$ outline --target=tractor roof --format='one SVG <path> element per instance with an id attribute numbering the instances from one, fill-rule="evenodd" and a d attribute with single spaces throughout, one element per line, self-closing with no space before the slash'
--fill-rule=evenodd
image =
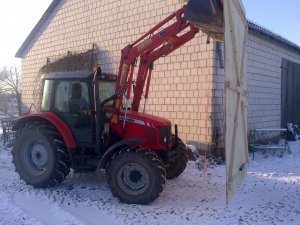
<path id="1" fill-rule="evenodd" d="M 44 74 L 43 74 L 41 78 L 44 79 L 65 79 L 63 78 L 81 79 L 92 78 L 93 74 L 91 71 L 74 71 L 70 72 L 55 72 Z"/>
<path id="2" fill-rule="evenodd" d="M 44 74 L 42 75 L 41 79 L 92 79 L 94 75 L 91 71 L 74 71 L 70 72 L 55 72 Z M 115 81 L 117 77 L 116 75 L 112 74 L 105 73 L 101 73 L 100 75 L 99 73 L 99 79 L 102 80 L 111 81 Z"/>

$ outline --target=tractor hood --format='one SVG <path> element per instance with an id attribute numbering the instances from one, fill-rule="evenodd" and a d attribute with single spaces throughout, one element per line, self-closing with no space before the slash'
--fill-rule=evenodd
<path id="1" fill-rule="evenodd" d="M 148 114 L 136 112 L 134 111 L 128 111 L 126 115 L 126 119 L 125 120 L 127 124 L 127 122 L 134 123 L 145 126 L 149 127 L 160 126 L 171 126 L 171 121 L 170 121 L 166 119 Z M 124 120 L 125 111 L 122 110 L 120 119 L 123 120 Z"/>
<path id="2" fill-rule="evenodd" d="M 223 0 L 189 0 L 185 8 L 184 12 L 184 16 L 188 21 L 197 26 L 205 33 L 209 36 L 216 39 L 220 40 L 224 40 L 224 30 L 223 7 Z"/>

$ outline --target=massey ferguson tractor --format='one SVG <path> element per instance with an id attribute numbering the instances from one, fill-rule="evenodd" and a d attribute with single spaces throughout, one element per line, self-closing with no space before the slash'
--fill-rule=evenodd
<path id="1" fill-rule="evenodd" d="M 21 117 L 13 127 L 16 132 L 16 137 L 12 152 L 14 165 L 21 178 L 28 184 L 38 188 L 52 187 L 62 182 L 72 169 L 76 172 L 86 172 L 101 169 L 106 169 L 108 183 L 114 196 L 118 197 L 122 202 L 136 204 L 146 204 L 157 198 L 162 191 L 166 180 L 179 176 L 185 169 L 188 161 L 185 145 L 178 136 L 176 124 L 172 134 L 171 121 L 140 112 L 140 103 L 143 96 L 146 105 L 148 96 L 154 61 L 169 54 L 179 47 L 191 40 L 199 30 L 198 26 L 210 35 L 217 35 L 223 31 L 223 6 L 221 0 L 192 0 L 188 4 L 169 16 L 150 30 L 144 35 L 121 51 L 121 58 L 118 75 L 103 73 L 99 67 L 93 72 L 80 71 L 76 72 L 59 72 L 42 75 L 43 91 L 40 113 L 29 113 Z M 138 65 L 138 72 L 134 80 L 134 69 Z M 131 105 L 127 105 L 129 98 L 133 99 Z"/>

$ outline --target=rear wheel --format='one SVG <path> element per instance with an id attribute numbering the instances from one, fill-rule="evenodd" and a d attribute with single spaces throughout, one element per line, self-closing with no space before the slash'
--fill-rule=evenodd
<path id="1" fill-rule="evenodd" d="M 165 164 L 166 174 L 166 178 L 168 179 L 172 179 L 179 176 L 185 170 L 188 161 L 187 150 L 185 145 L 179 138 L 177 147 L 173 150 L 177 153 L 175 158 L 169 161 Z"/>
<path id="2" fill-rule="evenodd" d="M 107 173 L 108 183 L 114 196 L 118 197 L 121 201 L 126 203 L 133 204 L 146 204 L 156 199 L 162 191 L 165 181 L 165 170 L 159 157 L 152 151 L 148 149 L 140 148 L 135 149 L 124 150 L 119 153 L 112 159 L 108 165 L 107 169 Z"/>
<path id="3" fill-rule="evenodd" d="M 30 123 L 17 132 L 12 154 L 13 154 L 13 160 L 16 170 L 19 174 L 21 179 L 23 179 L 26 183 L 35 187 L 48 187 L 53 186 L 62 182 L 70 171 L 70 160 L 68 154 L 67 154 L 65 145 L 60 135 L 53 126 L 45 123 L 37 122 L 39 123 Z"/>

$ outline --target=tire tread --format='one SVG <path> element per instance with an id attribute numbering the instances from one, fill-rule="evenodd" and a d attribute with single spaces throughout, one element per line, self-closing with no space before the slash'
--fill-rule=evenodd
<path id="1" fill-rule="evenodd" d="M 132 204 L 147 204 L 151 202 L 158 197 L 163 190 L 166 179 L 166 172 L 161 160 L 156 154 L 156 153 L 149 149 L 143 148 L 125 148 L 115 154 L 114 156 L 108 164 L 107 169 L 107 179 L 113 195 L 119 198 L 123 202 Z M 152 172 L 155 174 L 155 178 L 154 182 L 156 186 L 154 190 L 149 193 L 145 193 L 143 199 L 139 199 L 138 201 L 127 196 L 122 196 L 115 185 L 113 179 L 113 171 L 117 164 L 120 159 L 126 157 L 130 159 L 131 155 L 135 154 L 143 160 L 149 163 L 150 167 L 152 168 Z"/>
<path id="2" fill-rule="evenodd" d="M 33 121 L 28 123 L 16 132 L 16 139 L 15 139 L 12 151 L 13 158 L 13 162 L 20 177 L 23 180 L 28 184 L 36 188 L 45 188 L 54 186 L 62 182 L 66 177 L 70 171 L 71 162 L 65 145 L 60 134 L 58 132 L 54 126 L 46 122 L 37 121 Z M 15 159 L 19 146 L 18 139 L 21 135 L 25 135 L 29 130 L 34 131 L 34 130 L 40 132 L 46 138 L 47 138 L 52 147 L 55 152 L 55 157 L 54 168 L 52 172 L 46 180 L 40 183 L 34 184 L 27 180 L 22 176 L 22 172 L 19 171 L 19 166 L 15 163 L 17 163 Z"/>

